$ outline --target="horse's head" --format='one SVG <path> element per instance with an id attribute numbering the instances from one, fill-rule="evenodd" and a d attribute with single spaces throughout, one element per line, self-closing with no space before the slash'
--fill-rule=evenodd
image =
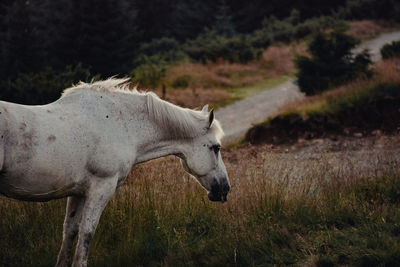
<path id="1" fill-rule="evenodd" d="M 205 134 L 189 140 L 181 157 L 181 161 L 183 166 L 186 171 L 194 176 L 198 181 L 208 192 L 208 198 L 212 201 L 220 201 L 225 202 L 227 199 L 227 195 L 230 190 L 230 185 L 226 169 L 222 159 L 220 151 L 221 145 L 219 135 L 221 135 L 222 131 L 217 121 L 214 121 L 214 112 L 212 111 L 208 114 L 207 110 L 209 106 L 205 106 L 202 111 L 204 113 L 208 115 L 207 125 L 205 125 Z"/>

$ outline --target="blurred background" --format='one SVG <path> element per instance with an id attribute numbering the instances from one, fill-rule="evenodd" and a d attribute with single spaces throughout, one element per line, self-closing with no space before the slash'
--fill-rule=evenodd
<path id="1" fill-rule="evenodd" d="M 316 33 L 332 29 L 347 31 L 359 38 L 369 38 L 396 25 L 400 18 L 400 2 L 393 0 L 379 0 L 295 1 L 291 0 L 269 1 L 253 0 L 245 1 L 204 1 L 180 0 L 174 1 L 152 0 L 62 0 L 58 1 L 44 0 L 2 0 L 0 6 L 0 99 L 27 104 L 43 104 L 56 100 L 63 89 L 80 80 L 85 81 L 113 76 L 131 76 L 142 88 L 163 90 L 170 100 L 179 104 L 192 107 L 207 102 L 214 102 L 217 106 L 229 103 L 246 95 L 247 88 L 259 83 L 269 86 L 282 82 L 296 72 L 292 62 L 295 56 L 303 54 L 307 51 L 305 41 Z M 180 91 L 178 100 L 175 89 L 191 89 Z"/>

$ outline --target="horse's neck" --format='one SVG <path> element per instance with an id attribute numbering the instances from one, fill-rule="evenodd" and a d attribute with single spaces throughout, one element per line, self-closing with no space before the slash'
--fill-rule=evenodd
<path id="1" fill-rule="evenodd" d="M 145 108 L 140 116 L 144 118 L 143 123 L 140 127 L 133 126 L 138 130 L 137 135 L 138 139 L 137 146 L 137 155 L 136 162 L 139 163 L 166 156 L 171 155 L 178 155 L 182 154 L 183 143 L 182 140 L 178 140 L 166 138 L 170 129 L 164 129 L 152 121 L 148 113 L 147 108 Z"/>
<path id="2" fill-rule="evenodd" d="M 145 162 L 154 159 L 170 155 L 175 155 L 180 156 L 182 153 L 182 144 L 176 141 L 160 141 L 154 140 L 150 142 L 145 146 L 142 145 L 139 147 L 136 162 L 138 163 Z"/>
<path id="3" fill-rule="evenodd" d="M 164 140 L 162 132 L 159 131 L 158 127 L 150 124 L 148 129 L 141 127 L 141 130 L 144 130 L 144 133 L 140 134 L 142 139 L 138 145 L 137 157 L 136 162 L 139 163 L 148 161 L 154 159 L 170 155 L 176 155 L 178 156 L 182 154 L 183 142 L 178 140 Z"/>

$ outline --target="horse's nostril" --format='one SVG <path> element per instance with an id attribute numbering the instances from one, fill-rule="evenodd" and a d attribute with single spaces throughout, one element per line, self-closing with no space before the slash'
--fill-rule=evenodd
<path id="1" fill-rule="evenodd" d="M 223 187 L 223 192 L 229 192 L 230 191 L 230 187 L 229 184 L 225 184 Z"/>
<path id="2" fill-rule="evenodd" d="M 213 194 L 218 194 L 220 190 L 219 186 L 217 185 L 219 184 L 213 184 L 211 188 L 211 192 L 215 193 Z"/>

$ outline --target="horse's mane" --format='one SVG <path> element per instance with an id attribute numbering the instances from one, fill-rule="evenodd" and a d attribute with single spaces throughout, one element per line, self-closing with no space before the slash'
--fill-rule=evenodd
<path id="1" fill-rule="evenodd" d="M 129 93 L 133 94 L 138 93 L 136 89 L 136 87 L 134 90 L 130 90 L 129 83 L 130 78 L 116 78 L 112 77 L 105 80 L 97 81 L 93 81 L 89 83 L 86 83 L 81 81 L 77 84 L 71 87 L 64 90 L 61 97 L 62 98 L 70 94 L 79 90 L 86 89 L 93 90 L 101 92 L 118 92 Z"/>
<path id="2" fill-rule="evenodd" d="M 217 120 L 214 120 L 212 126 L 208 130 L 208 120 L 209 114 L 201 111 L 180 107 L 166 101 L 162 100 L 155 94 L 151 92 L 138 92 L 135 87 L 132 91 L 129 86 L 129 78 L 125 78 L 121 79 L 112 77 L 106 80 L 88 83 L 80 82 L 72 87 L 64 90 L 61 97 L 62 98 L 78 90 L 93 90 L 103 92 L 114 92 L 145 96 L 147 109 L 151 119 L 163 129 L 167 129 L 168 137 L 171 138 L 193 138 L 204 134 L 208 131 L 211 131 L 219 141 L 223 136 L 223 132 L 222 128 Z"/>
<path id="3" fill-rule="evenodd" d="M 180 107 L 166 101 L 160 99 L 153 93 L 146 93 L 147 99 L 147 107 L 152 120 L 164 129 L 168 129 L 171 138 L 192 138 L 204 134 L 208 131 L 213 131 L 219 141 L 223 135 L 223 131 L 218 121 L 214 120 L 212 127 L 208 130 L 208 125 L 209 113 L 204 113 L 200 111 Z"/>

